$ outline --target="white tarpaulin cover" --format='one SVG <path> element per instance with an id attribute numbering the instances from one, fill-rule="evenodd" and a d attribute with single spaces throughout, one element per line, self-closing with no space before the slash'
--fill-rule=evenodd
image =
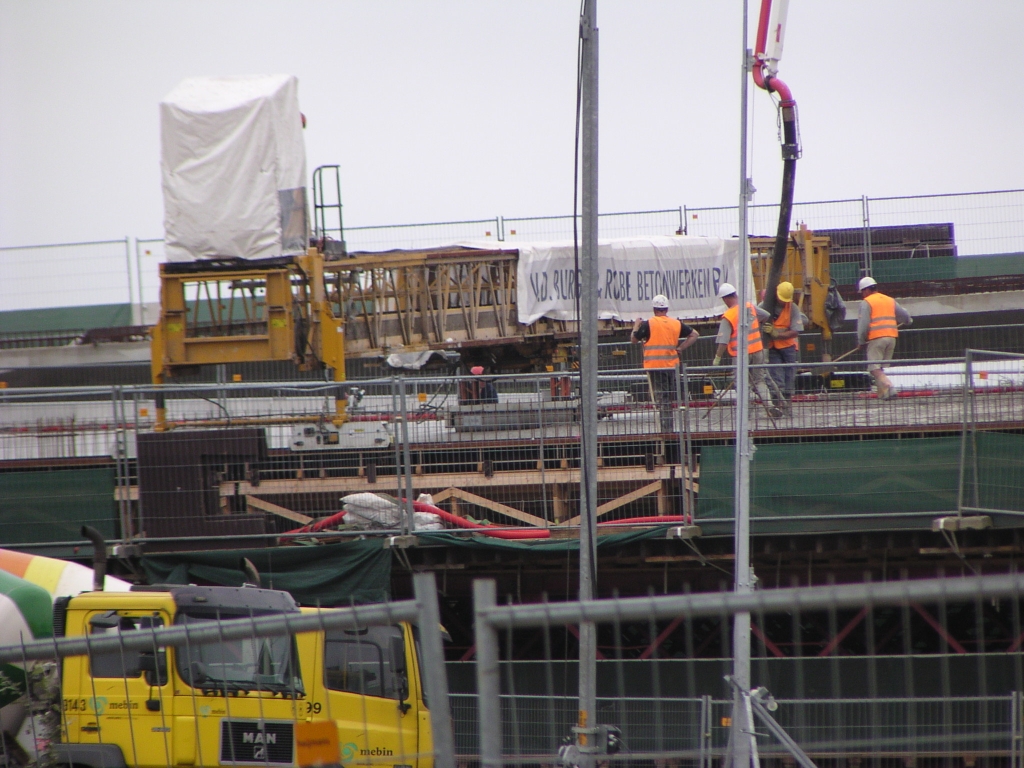
<path id="1" fill-rule="evenodd" d="M 600 318 L 628 321 L 651 316 L 651 303 L 654 296 L 662 294 L 669 299 L 669 316 L 689 320 L 706 319 L 720 315 L 726 309 L 716 294 L 722 282 L 738 284 L 736 266 L 739 240 L 704 237 L 661 236 L 654 237 L 599 240 L 599 266 L 598 309 Z M 518 244 L 517 289 L 518 321 L 529 325 L 542 317 L 560 320 L 575 320 L 577 284 L 572 242 Z M 748 285 L 754 285 L 748 270 Z"/>
<path id="2" fill-rule="evenodd" d="M 306 164 L 296 77 L 286 75 L 186 79 L 170 92 L 160 106 L 161 130 L 161 162 L 165 211 L 166 260 L 189 261 L 216 257 L 265 258 L 305 253 L 308 243 L 308 219 L 305 188 Z"/>

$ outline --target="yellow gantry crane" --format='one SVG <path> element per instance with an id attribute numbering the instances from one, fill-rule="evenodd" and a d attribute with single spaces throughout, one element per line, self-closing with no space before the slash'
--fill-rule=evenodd
<path id="1" fill-rule="evenodd" d="M 330 368 L 335 382 L 345 381 L 344 323 L 334 315 L 325 293 L 323 255 L 314 247 L 303 256 L 239 263 L 214 261 L 160 264 L 161 312 L 151 336 L 151 371 L 154 384 L 165 384 L 175 375 L 203 365 L 271 361 L 292 361 L 301 369 Z M 168 429 L 164 399 L 157 395 L 156 430 Z M 335 425 L 346 421 L 344 398 L 336 399 Z"/>

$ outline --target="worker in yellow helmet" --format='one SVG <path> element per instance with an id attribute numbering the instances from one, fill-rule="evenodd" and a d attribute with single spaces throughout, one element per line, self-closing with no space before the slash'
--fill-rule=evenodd
<path id="1" fill-rule="evenodd" d="M 893 358 L 899 325 L 909 325 L 913 322 L 910 314 L 894 299 L 878 291 L 877 283 L 872 277 L 866 276 L 859 281 L 858 287 L 862 300 L 858 318 L 858 341 L 861 346 L 866 346 L 866 357 L 869 362 L 867 371 L 874 377 L 878 399 L 885 400 L 893 398 L 896 394 L 891 382 L 884 372 L 883 363 Z"/>
<path id="2" fill-rule="evenodd" d="M 740 324 L 740 303 L 735 287 L 729 283 L 723 283 L 719 289 L 718 294 L 727 308 L 720 322 L 718 334 L 716 338 L 717 348 L 713 363 L 717 366 L 723 363 L 723 356 L 727 351 L 733 363 L 744 345 L 751 367 L 749 371 L 749 384 L 752 393 L 759 397 L 770 416 L 775 417 L 781 416 L 783 412 L 775 403 L 771 391 L 766 383 L 764 346 L 761 337 L 760 324 L 770 319 L 769 313 L 747 301 L 746 307 L 750 315 L 750 325 L 745 345 L 737 338 Z"/>
<path id="3" fill-rule="evenodd" d="M 631 343 L 644 345 L 643 365 L 648 375 L 651 392 L 659 408 L 661 432 L 670 432 L 674 429 L 671 405 L 676 400 L 677 386 L 677 373 L 681 352 L 694 344 L 699 336 L 698 332 L 680 320 L 668 317 L 669 303 L 666 296 L 658 294 L 652 300 L 653 317 L 648 320 L 636 319 L 631 334 Z"/>
<path id="4" fill-rule="evenodd" d="M 782 396 L 781 408 L 788 413 L 792 413 L 792 399 L 795 393 L 795 383 L 796 365 L 799 355 L 798 335 L 804 330 L 804 319 L 801 310 L 794 302 L 794 286 L 789 281 L 782 281 L 777 288 L 775 309 L 768 322 L 762 325 L 768 349 L 768 362 L 773 365 L 768 371 Z"/>

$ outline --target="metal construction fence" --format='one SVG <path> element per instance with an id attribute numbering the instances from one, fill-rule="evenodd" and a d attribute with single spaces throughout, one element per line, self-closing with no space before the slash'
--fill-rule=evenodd
<path id="1" fill-rule="evenodd" d="M 677 761 L 702 767 L 729 760 L 739 738 L 756 739 L 755 754 L 810 765 L 818 759 L 962 759 L 968 765 L 979 759 L 1016 767 L 1021 764 L 1021 694 L 1016 691 L 997 696 L 869 697 L 775 698 L 753 666 L 750 690 L 735 687 L 731 697 L 671 697 L 658 693 L 658 660 L 637 663 L 622 660 L 624 640 L 634 628 L 646 626 L 652 639 L 662 626 L 715 618 L 726 626 L 749 621 L 755 634 L 777 617 L 796 627 L 824 613 L 834 629 L 838 610 L 859 608 L 868 613 L 885 605 L 907 614 L 922 605 L 941 618 L 932 620 L 933 631 L 949 639 L 947 618 L 973 606 L 979 640 L 1000 632 L 994 625 L 980 622 L 985 605 L 1012 617 L 1018 631 L 1023 576 L 953 578 L 808 588 L 758 590 L 752 593 L 684 594 L 531 605 L 498 605 L 494 581 L 475 582 L 476 694 L 452 694 L 457 751 L 490 767 L 527 762 L 555 763 L 578 732 L 588 735 L 582 754 L 600 762 Z M 615 643 L 614 657 L 601 663 L 608 673 L 593 712 L 584 712 L 555 671 L 562 661 L 549 652 L 566 625 L 582 627 L 587 622 Z M 545 653 L 527 694 L 517 690 L 510 657 L 526 632 L 541 634 Z M 649 675 L 655 686 L 652 696 L 639 697 L 629 692 L 637 675 Z M 757 722 L 748 732 L 735 718 L 746 701 Z M 830 678 L 835 691 L 844 683 L 836 667 Z M 1019 667 L 1019 641 L 1009 650 Z M 880 670 L 868 668 L 877 686 Z"/>
<path id="2" fill-rule="evenodd" d="M 1019 754 L 1022 733 L 1020 693 L 1003 696 L 941 698 L 777 699 L 776 720 L 805 751 L 824 758 L 919 758 L 968 756 L 1006 759 Z M 682 759 L 702 765 L 723 758 L 728 748 L 733 701 L 706 696 L 695 699 L 661 697 L 599 696 L 597 700 L 597 724 L 620 728 L 624 750 L 619 759 Z M 579 703 L 575 696 L 517 695 L 501 694 L 502 744 L 509 759 L 542 760 L 541 756 L 554 756 L 577 724 Z M 451 694 L 456 755 L 471 759 L 480 756 L 480 725 L 477 718 L 479 702 L 475 694 Z M 759 746 L 761 757 L 790 757 L 781 746 L 765 739 Z"/>
<path id="3" fill-rule="evenodd" d="M 883 260 L 920 260 L 948 257 L 986 256 L 1024 253 L 1024 189 L 987 192 L 899 197 L 862 198 L 794 203 L 793 222 L 821 232 L 848 231 L 832 248 L 833 276 L 851 282 Z M 131 306 L 135 324 L 153 323 L 159 299 L 158 265 L 163 259 L 162 239 L 129 238 L 93 243 L 10 246 L 0 248 L 0 311 L 118 304 Z M 513 248 L 517 242 L 572 239 L 574 218 L 570 216 L 506 217 L 449 222 L 349 227 L 344 231 L 349 252 L 442 247 L 466 241 Z M 654 236 L 681 233 L 699 236 L 736 237 L 737 208 L 680 206 L 656 210 L 608 213 L 600 215 L 600 237 Z M 777 226 L 778 205 L 750 206 L 751 234 L 773 235 Z M 901 227 L 887 240 L 874 230 L 880 227 Z"/>
<path id="4" fill-rule="evenodd" d="M 0 389 L 0 511 L 0 541 L 27 546 L 77 542 L 79 525 L 92 524 L 113 540 L 245 537 L 266 542 L 338 513 L 343 497 L 371 492 L 394 500 L 418 498 L 468 523 L 467 534 L 485 525 L 522 527 L 544 537 L 577 525 L 581 426 L 577 373 L 565 372 L 500 376 L 429 375 L 345 382 L 228 382 L 200 385 Z M 839 519 L 849 525 L 926 526 L 936 517 L 976 509 L 1012 526 L 1024 513 L 1024 354 L 969 351 L 963 357 L 894 361 L 887 370 L 897 396 L 879 400 L 862 362 L 801 363 L 790 397 L 773 383 L 783 366 L 754 366 L 750 423 L 759 447 L 753 463 L 755 522 L 800 525 Z M 732 518 L 732 457 L 737 396 L 728 367 L 683 366 L 681 376 L 651 378 L 642 368 L 601 372 L 598 405 L 598 522 L 618 526 L 691 519 L 722 527 Z M 408 512 L 393 511 L 389 525 L 414 533 Z M 801 472 L 800 488 L 790 487 L 780 465 Z M 339 520 L 329 535 L 360 535 Z"/>

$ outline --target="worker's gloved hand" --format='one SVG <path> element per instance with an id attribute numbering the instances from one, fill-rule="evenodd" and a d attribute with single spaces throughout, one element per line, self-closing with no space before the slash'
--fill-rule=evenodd
<path id="1" fill-rule="evenodd" d="M 764 334 L 771 338 L 775 338 L 777 331 L 775 327 L 772 323 L 764 323 L 761 327 Z"/>
<path id="2" fill-rule="evenodd" d="M 722 364 L 722 358 L 720 355 L 716 355 L 713 360 L 713 364 L 714 366 L 718 366 Z"/>

